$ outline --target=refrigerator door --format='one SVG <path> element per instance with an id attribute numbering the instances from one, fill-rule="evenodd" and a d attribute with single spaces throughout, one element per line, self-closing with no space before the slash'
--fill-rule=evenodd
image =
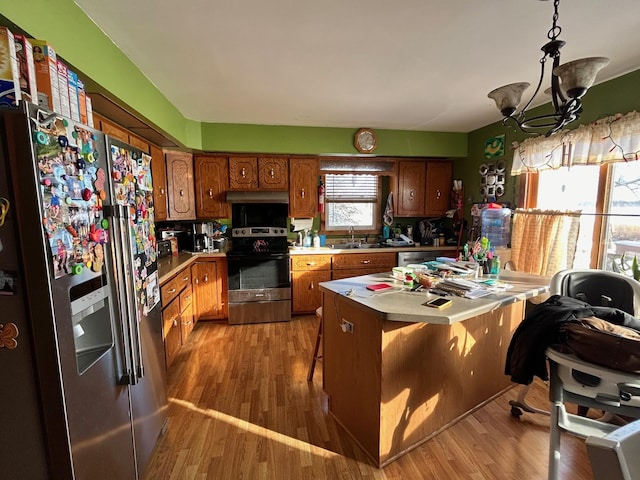
<path id="1" fill-rule="evenodd" d="M 115 314 L 115 277 L 112 263 L 104 260 L 112 254 L 108 226 L 102 219 L 102 201 L 109 201 L 109 193 L 104 184 L 107 158 L 104 136 L 100 132 L 29 105 L 28 115 L 8 118 L 7 135 L 10 145 L 9 166 L 16 193 L 14 204 L 18 221 L 20 244 L 16 254 L 21 256 L 26 301 L 36 345 L 35 352 L 41 392 L 48 449 L 57 454 L 50 459 L 52 478 L 71 478 L 67 467 L 77 479 L 135 478 L 136 473 L 128 386 L 119 383 L 128 367 L 121 329 Z"/>
<path id="2" fill-rule="evenodd" d="M 160 301 L 160 293 L 156 258 L 154 212 L 152 197 L 151 157 L 135 148 L 107 137 L 107 145 L 110 161 L 116 230 L 119 237 L 117 243 L 123 247 L 118 269 L 125 285 L 130 287 L 119 289 L 120 301 L 126 310 L 126 336 L 129 340 L 132 363 L 132 375 L 130 381 L 131 402 L 135 447 L 138 469 L 140 475 L 144 471 L 156 442 L 165 425 L 167 407 L 165 362 Z"/>

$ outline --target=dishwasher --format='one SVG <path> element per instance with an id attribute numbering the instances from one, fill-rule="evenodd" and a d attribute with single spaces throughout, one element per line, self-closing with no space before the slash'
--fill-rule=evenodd
<path id="1" fill-rule="evenodd" d="M 448 252 L 437 250 L 431 250 L 429 251 L 408 251 L 398 252 L 397 266 L 401 267 L 405 267 L 411 264 L 419 264 L 428 261 L 434 260 L 438 257 L 446 256 L 452 252 Z"/>

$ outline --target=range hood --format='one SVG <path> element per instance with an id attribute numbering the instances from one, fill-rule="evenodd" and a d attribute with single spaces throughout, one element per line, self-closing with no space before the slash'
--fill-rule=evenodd
<path id="1" fill-rule="evenodd" d="M 230 203 L 282 203 L 289 204 L 289 193 L 285 191 L 228 191 L 226 195 L 226 201 Z"/>

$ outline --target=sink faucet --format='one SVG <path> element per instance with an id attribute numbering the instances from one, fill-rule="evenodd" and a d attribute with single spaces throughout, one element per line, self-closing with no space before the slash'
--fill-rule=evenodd
<path id="1" fill-rule="evenodd" d="M 351 237 L 351 242 L 352 244 L 355 243 L 354 232 L 354 228 L 351 224 L 348 229 L 349 233 Z"/>

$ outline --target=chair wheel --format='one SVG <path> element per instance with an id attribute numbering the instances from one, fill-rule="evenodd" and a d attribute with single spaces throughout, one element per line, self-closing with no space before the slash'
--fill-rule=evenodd
<path id="1" fill-rule="evenodd" d="M 519 407 L 513 406 L 511 408 L 511 415 L 516 418 L 520 418 L 521 417 L 523 412 L 522 411 Z"/>

